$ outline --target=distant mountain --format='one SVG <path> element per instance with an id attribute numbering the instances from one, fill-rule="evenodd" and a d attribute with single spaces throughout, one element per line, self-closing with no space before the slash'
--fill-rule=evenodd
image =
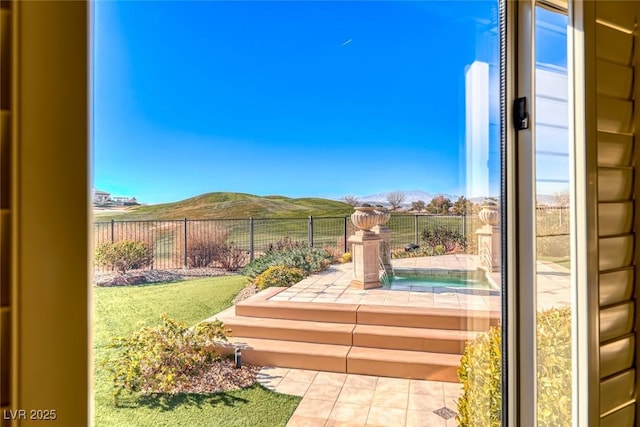
<path id="1" fill-rule="evenodd" d="M 442 195 L 454 202 L 458 199 L 458 196 L 442 193 L 431 194 L 422 190 L 412 190 L 410 191 L 393 191 L 363 196 L 357 196 L 357 199 L 362 203 L 368 203 L 373 205 L 380 204 L 384 206 L 389 205 L 387 198 L 388 194 L 397 192 L 402 193 L 405 197 L 403 204 L 403 206 L 410 206 L 412 202 L 423 201 L 428 204 L 433 198 L 439 195 Z"/>
<path id="2" fill-rule="evenodd" d="M 558 206 L 558 202 L 553 195 L 543 194 L 537 194 L 536 199 L 537 205 Z M 482 204 L 486 197 L 474 197 L 469 200 L 475 204 Z M 493 196 L 497 199 L 499 197 Z"/>
<path id="3" fill-rule="evenodd" d="M 541 205 L 556 206 L 559 204 L 555 197 L 553 195 L 539 194 L 537 195 L 536 196 L 536 201 L 537 205 Z"/>
<path id="4" fill-rule="evenodd" d="M 201 195 L 177 202 L 136 207 L 111 216 L 105 214 L 97 217 L 95 221 L 120 220 L 176 220 L 185 218 L 192 219 L 243 219 L 251 217 L 258 218 L 305 218 L 309 216 L 349 216 L 353 211 L 352 207 L 343 202 L 319 198 L 291 198 L 283 196 L 259 196 L 242 193 L 216 192 Z"/>

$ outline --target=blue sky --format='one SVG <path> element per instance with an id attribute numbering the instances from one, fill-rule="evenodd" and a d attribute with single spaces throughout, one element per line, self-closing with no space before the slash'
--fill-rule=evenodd
<path id="1" fill-rule="evenodd" d="M 463 194 L 466 186 L 464 172 L 465 134 L 465 67 L 477 60 L 497 63 L 497 40 L 494 33 L 498 2 L 354 2 L 332 1 L 246 2 L 98 1 L 93 3 L 93 162 L 94 186 L 116 195 L 136 196 L 143 204 L 176 201 L 206 192 L 233 191 L 264 195 L 338 197 L 348 194 L 363 195 L 387 191 L 420 189 L 434 193 Z"/>

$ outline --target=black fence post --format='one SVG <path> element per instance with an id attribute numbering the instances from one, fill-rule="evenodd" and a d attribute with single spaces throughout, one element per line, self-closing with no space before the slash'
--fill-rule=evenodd
<path id="1" fill-rule="evenodd" d="M 114 224 L 115 222 L 112 218 L 111 223 L 111 243 L 114 243 L 115 240 L 114 235 Z"/>
<path id="2" fill-rule="evenodd" d="M 188 244 L 188 238 L 187 227 L 188 223 L 187 222 L 187 218 L 184 218 L 184 244 L 183 265 L 185 269 L 186 269 L 188 265 L 188 259 L 187 253 L 188 255 L 188 248 L 187 250 Z"/>
<path id="3" fill-rule="evenodd" d="M 348 252 L 348 246 L 347 242 L 348 236 L 347 237 L 348 229 L 348 217 L 345 216 L 344 218 L 344 222 L 343 226 L 344 230 L 344 251 L 345 253 Z"/>
<path id="4" fill-rule="evenodd" d="M 310 216 L 308 218 L 308 243 L 309 247 L 313 247 L 313 218 L 314 217 Z"/>
<path id="5" fill-rule="evenodd" d="M 417 213 L 414 217 L 414 244 L 418 245 L 418 216 Z"/>
<path id="6" fill-rule="evenodd" d="M 250 262 L 254 260 L 254 221 L 253 217 L 249 217 L 249 253 L 250 257 L 249 258 Z"/>

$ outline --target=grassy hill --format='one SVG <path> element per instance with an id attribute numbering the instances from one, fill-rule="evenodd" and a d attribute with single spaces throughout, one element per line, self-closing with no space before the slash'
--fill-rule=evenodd
<path id="1" fill-rule="evenodd" d="M 344 216 L 349 215 L 353 212 L 353 208 L 345 203 L 336 201 L 318 198 L 290 198 L 283 196 L 259 196 L 242 193 L 216 192 L 201 195 L 178 202 L 154 205 L 133 207 L 121 213 L 111 213 L 105 210 L 95 217 L 96 221 L 122 220 L 183 219 L 242 219 L 250 217 L 259 218 L 301 218 L 311 216 Z"/>

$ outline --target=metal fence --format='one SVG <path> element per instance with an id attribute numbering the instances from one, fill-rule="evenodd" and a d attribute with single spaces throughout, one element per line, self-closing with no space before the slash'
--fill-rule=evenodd
<path id="1" fill-rule="evenodd" d="M 536 233 L 537 237 L 543 237 L 566 236 L 570 235 L 570 211 L 568 207 L 552 207 L 542 206 L 536 208 Z"/>
<path id="2" fill-rule="evenodd" d="M 174 220 L 126 221 L 95 222 L 93 239 L 94 249 L 103 243 L 125 240 L 141 241 L 153 248 L 154 257 L 152 268 L 161 269 L 182 268 L 190 265 L 190 256 L 197 242 L 217 240 L 225 242 L 246 253 L 248 262 L 274 246 L 284 239 L 314 247 L 330 248 L 335 254 L 349 251 L 347 238 L 356 231 L 349 217 L 309 217 L 307 218 L 269 219 L 248 218 L 244 219 Z M 464 216 L 428 215 L 393 215 L 386 225 L 391 229 L 391 250 L 402 250 L 408 243 L 421 244 L 423 231 L 440 226 L 459 232 L 467 238 L 467 253 L 475 253 L 475 231 L 483 225 L 476 214 Z M 538 236 L 552 236 L 568 234 L 569 226 L 568 209 L 538 209 Z M 97 271 L 101 266 L 95 265 Z"/>
<path id="3" fill-rule="evenodd" d="M 538 207 L 536 211 L 536 248 L 537 256 L 541 258 L 560 259 L 570 260 L 570 211 L 568 207 Z"/>

